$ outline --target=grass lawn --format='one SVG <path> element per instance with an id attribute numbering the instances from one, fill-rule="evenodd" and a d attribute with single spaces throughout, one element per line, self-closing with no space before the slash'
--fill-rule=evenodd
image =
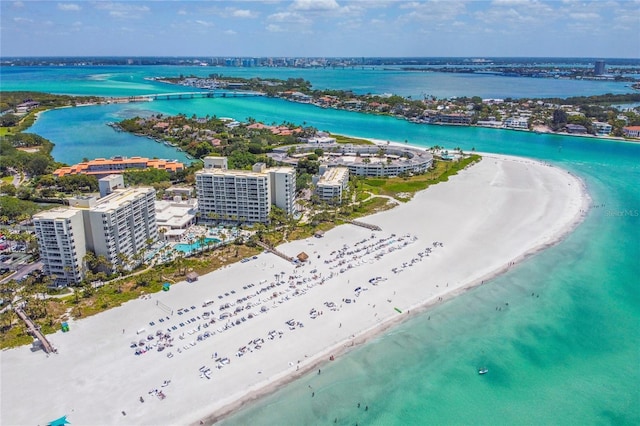
<path id="1" fill-rule="evenodd" d="M 374 143 L 368 140 L 364 139 L 356 138 L 340 135 L 336 135 L 330 134 L 332 135 L 330 136 L 335 138 L 337 143 L 347 144 L 362 145 L 375 145 Z"/>
<path id="2" fill-rule="evenodd" d="M 425 189 L 429 186 L 437 183 L 447 181 L 449 176 L 455 175 L 458 171 L 463 169 L 476 161 L 480 160 L 480 156 L 475 154 L 455 162 L 443 161 L 437 161 L 432 169 L 425 174 L 407 177 L 361 179 L 359 191 L 372 193 L 376 195 L 384 195 L 393 197 L 401 201 L 409 201 L 417 191 Z"/>

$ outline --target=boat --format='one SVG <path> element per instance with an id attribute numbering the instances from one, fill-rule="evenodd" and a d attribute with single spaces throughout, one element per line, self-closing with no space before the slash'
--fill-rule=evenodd
<path id="1" fill-rule="evenodd" d="M 487 374 L 489 370 L 485 367 L 482 367 L 478 369 L 478 374 L 481 375 Z"/>

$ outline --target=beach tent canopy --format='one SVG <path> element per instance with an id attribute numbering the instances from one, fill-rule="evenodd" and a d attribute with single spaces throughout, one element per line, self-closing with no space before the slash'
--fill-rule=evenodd
<path id="1" fill-rule="evenodd" d="M 302 262 L 303 262 L 307 261 L 309 257 L 305 252 L 302 252 L 297 255 L 297 259 Z"/>
<path id="2" fill-rule="evenodd" d="M 197 281 L 199 276 L 198 273 L 194 272 L 188 272 L 186 276 L 187 281 L 190 282 Z"/>
<path id="3" fill-rule="evenodd" d="M 65 418 L 67 417 L 66 415 L 54 420 L 53 420 L 48 423 L 48 426 L 63 426 L 71 423 Z"/>
<path id="4" fill-rule="evenodd" d="M 166 282 L 163 285 L 163 291 L 169 291 L 170 287 L 170 283 Z"/>

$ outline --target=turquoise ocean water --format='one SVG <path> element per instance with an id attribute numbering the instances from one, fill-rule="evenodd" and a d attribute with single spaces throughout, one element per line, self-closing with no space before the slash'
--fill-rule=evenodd
<path id="1" fill-rule="evenodd" d="M 251 98 L 243 99 L 200 99 L 75 108 L 46 112 L 31 130 L 55 142 L 54 158 L 71 163 L 88 156 L 139 155 L 175 158 L 179 152 L 152 141 L 112 131 L 105 123 L 123 117 L 152 113 L 229 116 L 241 120 L 250 117 L 269 123 L 287 121 L 310 125 L 337 133 L 409 143 L 426 147 L 436 145 L 525 156 L 554 163 L 580 176 L 586 183 L 594 204 L 585 221 L 561 243 L 533 257 L 485 285 L 434 308 L 323 367 L 321 375 L 311 374 L 248 406 L 226 420 L 225 424 L 354 424 L 391 425 L 422 424 L 559 424 L 640 424 L 640 144 L 480 128 L 415 125 L 402 120 L 323 109 L 273 99 Z M 143 76 L 185 74 L 205 70 L 162 67 L 124 67 L 101 69 L 28 69 L 17 72 L 2 70 L 2 90 L 37 90 L 79 94 L 124 95 L 169 91 L 166 86 L 145 80 Z M 501 97 L 502 85 L 517 80 L 512 97 L 553 92 L 552 97 L 611 92 L 609 87 L 586 85 L 576 87 L 568 80 L 560 87 L 555 80 L 503 78 L 492 83 L 469 79 L 463 93 L 443 85 L 438 90 L 454 95 Z M 356 81 L 370 93 L 431 93 L 423 81 L 411 82 L 414 76 L 369 75 L 370 70 L 355 70 L 342 78 L 331 70 L 315 70 L 317 82 L 308 77 L 314 85 L 343 88 Z M 490 373 L 479 377 L 475 368 L 486 364 Z M 294 70 L 279 70 L 279 77 L 298 76 Z M 455 84 L 445 74 L 439 84 Z M 241 70 L 269 75 L 277 71 Z M 229 76 L 238 69 L 220 69 Z"/>

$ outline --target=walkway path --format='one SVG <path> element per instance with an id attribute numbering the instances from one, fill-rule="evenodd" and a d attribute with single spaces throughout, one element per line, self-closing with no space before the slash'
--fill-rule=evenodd
<path id="1" fill-rule="evenodd" d="M 24 321 L 27 326 L 28 331 L 33 337 L 38 339 L 41 343 L 44 350 L 47 354 L 56 352 L 52 344 L 48 341 L 46 337 L 27 315 L 21 308 L 16 308 L 15 311 L 18 316 Z"/>
<path id="2" fill-rule="evenodd" d="M 294 262 L 294 258 L 287 255 L 270 246 L 267 244 L 260 241 L 256 241 L 256 244 L 266 250 L 290 262 Z"/>

